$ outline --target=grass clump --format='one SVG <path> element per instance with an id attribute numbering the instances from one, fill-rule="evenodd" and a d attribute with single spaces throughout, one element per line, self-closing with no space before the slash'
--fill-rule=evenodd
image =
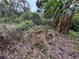
<path id="1" fill-rule="evenodd" d="M 79 38 L 79 32 L 76 32 L 72 30 L 69 31 L 69 36 L 73 38 Z"/>

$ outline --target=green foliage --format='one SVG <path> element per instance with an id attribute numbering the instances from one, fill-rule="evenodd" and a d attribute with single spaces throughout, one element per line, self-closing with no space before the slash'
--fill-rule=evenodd
<path id="1" fill-rule="evenodd" d="M 60 1 L 56 0 L 52 0 L 48 1 L 47 3 L 47 0 L 44 4 L 44 9 L 45 9 L 44 13 L 44 17 L 49 18 L 56 12 L 57 8 L 60 8 L 58 7 L 62 6 L 62 2 L 59 0 Z"/>
<path id="2" fill-rule="evenodd" d="M 79 31 L 79 12 L 77 13 L 76 13 L 73 19 L 74 19 L 72 22 L 71 29 L 75 31 Z"/>
<path id="3" fill-rule="evenodd" d="M 72 30 L 79 32 L 79 21 L 73 21 L 71 27 Z"/>
<path id="4" fill-rule="evenodd" d="M 26 20 L 30 20 L 32 15 L 32 13 L 28 11 L 28 12 L 23 13 L 20 17 L 20 18 L 22 21 Z"/>
<path id="5" fill-rule="evenodd" d="M 77 21 L 79 21 L 79 16 L 75 16 L 74 19 Z"/>
<path id="6" fill-rule="evenodd" d="M 16 22 L 17 15 L 13 14 L 13 15 L 1 18 L 0 19 L 0 24 L 1 22 L 6 23 L 12 23 Z"/>
<path id="7" fill-rule="evenodd" d="M 69 36 L 73 37 L 74 38 L 78 38 L 78 42 L 79 40 L 79 12 L 77 12 L 77 14 L 76 12 L 73 19 L 75 20 L 72 22 L 70 33 L 69 31 Z"/>
<path id="8" fill-rule="evenodd" d="M 34 24 L 33 23 L 31 20 L 28 20 L 24 21 L 20 22 L 22 23 L 16 24 L 17 29 L 25 30 L 29 30 L 28 29 L 33 27 Z"/>
<path id="9" fill-rule="evenodd" d="M 27 31 L 28 32 L 36 32 L 34 33 L 39 32 L 43 32 L 50 31 L 50 27 L 48 26 L 38 25 L 36 25 L 34 26 Z"/>
<path id="10" fill-rule="evenodd" d="M 79 12 L 76 12 L 74 16 L 74 20 L 79 21 Z"/>
<path id="11" fill-rule="evenodd" d="M 41 22 L 40 24 L 46 26 L 44 25 L 48 25 L 51 26 L 52 22 L 52 20 L 50 19 L 43 18 L 42 17 Z"/>
<path id="12" fill-rule="evenodd" d="M 41 22 L 41 18 L 39 14 L 37 13 L 32 13 L 31 20 L 32 20 L 34 24 L 39 25 Z"/>
<path id="13" fill-rule="evenodd" d="M 42 14 L 35 13 L 27 12 L 25 13 L 24 13 L 20 16 L 18 16 L 14 14 L 13 15 L 1 18 L 0 19 L 0 23 L 6 23 L 11 24 L 15 24 L 18 29 L 24 30 L 28 30 L 30 28 L 37 27 L 37 25 L 40 26 L 46 27 L 47 29 L 51 28 L 51 23 L 53 22 L 49 19 L 44 18 L 40 15 Z"/>
<path id="14" fill-rule="evenodd" d="M 70 36 L 74 38 L 79 38 L 79 32 L 76 32 L 72 30 L 70 30 L 69 35 Z"/>

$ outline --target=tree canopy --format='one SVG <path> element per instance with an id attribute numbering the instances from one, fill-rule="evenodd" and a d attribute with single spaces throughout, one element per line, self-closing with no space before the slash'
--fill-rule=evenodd
<path id="1" fill-rule="evenodd" d="M 69 31 L 71 25 L 73 14 L 74 16 L 75 7 L 79 1 L 77 0 L 37 0 L 37 4 L 38 2 L 37 7 L 40 8 L 38 9 L 43 8 L 44 12 L 44 17 L 47 18 L 51 18 L 51 16 L 53 21 L 52 24 L 53 29 L 57 29 L 55 28 L 59 27 L 59 32 L 64 33 L 70 32 Z M 39 5 L 40 5 L 40 6 L 39 7 Z"/>

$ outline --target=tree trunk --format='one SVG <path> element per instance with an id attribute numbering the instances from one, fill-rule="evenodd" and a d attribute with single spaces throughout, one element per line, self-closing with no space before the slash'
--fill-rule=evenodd
<path id="1" fill-rule="evenodd" d="M 52 22 L 53 26 L 52 24 L 53 28 L 54 29 L 56 30 L 56 28 L 59 24 L 59 31 L 60 33 L 64 33 L 64 34 L 69 32 L 69 31 L 71 24 L 74 11 L 74 8 L 70 8 L 71 3 L 72 5 L 72 0 L 69 0 L 69 1 L 64 4 L 66 5 L 63 5 L 61 9 L 59 9 L 55 14 L 58 16 L 54 17 L 53 24 Z"/>
<path id="2" fill-rule="evenodd" d="M 66 10 L 64 16 L 63 14 L 62 20 L 60 24 L 60 27 L 59 32 L 64 34 L 68 33 L 71 25 L 73 15 L 74 11 L 73 10 L 69 13 L 68 14 L 69 10 Z"/>

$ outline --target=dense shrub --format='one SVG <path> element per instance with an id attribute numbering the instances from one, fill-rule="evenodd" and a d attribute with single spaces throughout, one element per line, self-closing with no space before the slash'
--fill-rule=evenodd
<path id="1" fill-rule="evenodd" d="M 13 14 L 14 15 L 10 16 L 0 18 L 0 22 L 8 23 L 12 23 L 16 22 L 15 19 L 16 21 L 17 15 Z"/>
<path id="2" fill-rule="evenodd" d="M 53 20 L 49 19 L 42 18 L 41 23 L 43 25 L 47 25 L 51 26 L 52 22 L 52 21 Z"/>
<path id="3" fill-rule="evenodd" d="M 31 19 L 31 17 L 32 13 L 28 11 L 28 12 L 23 13 L 20 17 L 20 18 L 22 21 Z"/>
<path id="4" fill-rule="evenodd" d="M 74 19 L 72 22 L 71 29 L 75 31 L 79 31 L 79 13 L 76 13 L 73 19 Z"/>
<path id="5" fill-rule="evenodd" d="M 76 32 L 72 30 L 70 30 L 69 35 L 70 36 L 73 38 L 79 38 L 79 32 Z"/>
<path id="6" fill-rule="evenodd" d="M 39 14 L 37 13 L 32 13 L 31 20 L 32 20 L 34 24 L 39 25 L 41 24 L 41 18 Z"/>
<path id="7" fill-rule="evenodd" d="M 28 20 L 24 21 L 20 22 L 22 23 L 16 24 L 17 29 L 26 30 L 27 30 L 35 25 L 33 23 L 31 20 Z"/>
<path id="8" fill-rule="evenodd" d="M 76 12 L 74 16 L 74 20 L 79 21 L 79 12 Z"/>
<path id="9" fill-rule="evenodd" d="M 75 31 L 79 31 L 79 21 L 73 21 L 71 27 L 71 29 Z"/>

